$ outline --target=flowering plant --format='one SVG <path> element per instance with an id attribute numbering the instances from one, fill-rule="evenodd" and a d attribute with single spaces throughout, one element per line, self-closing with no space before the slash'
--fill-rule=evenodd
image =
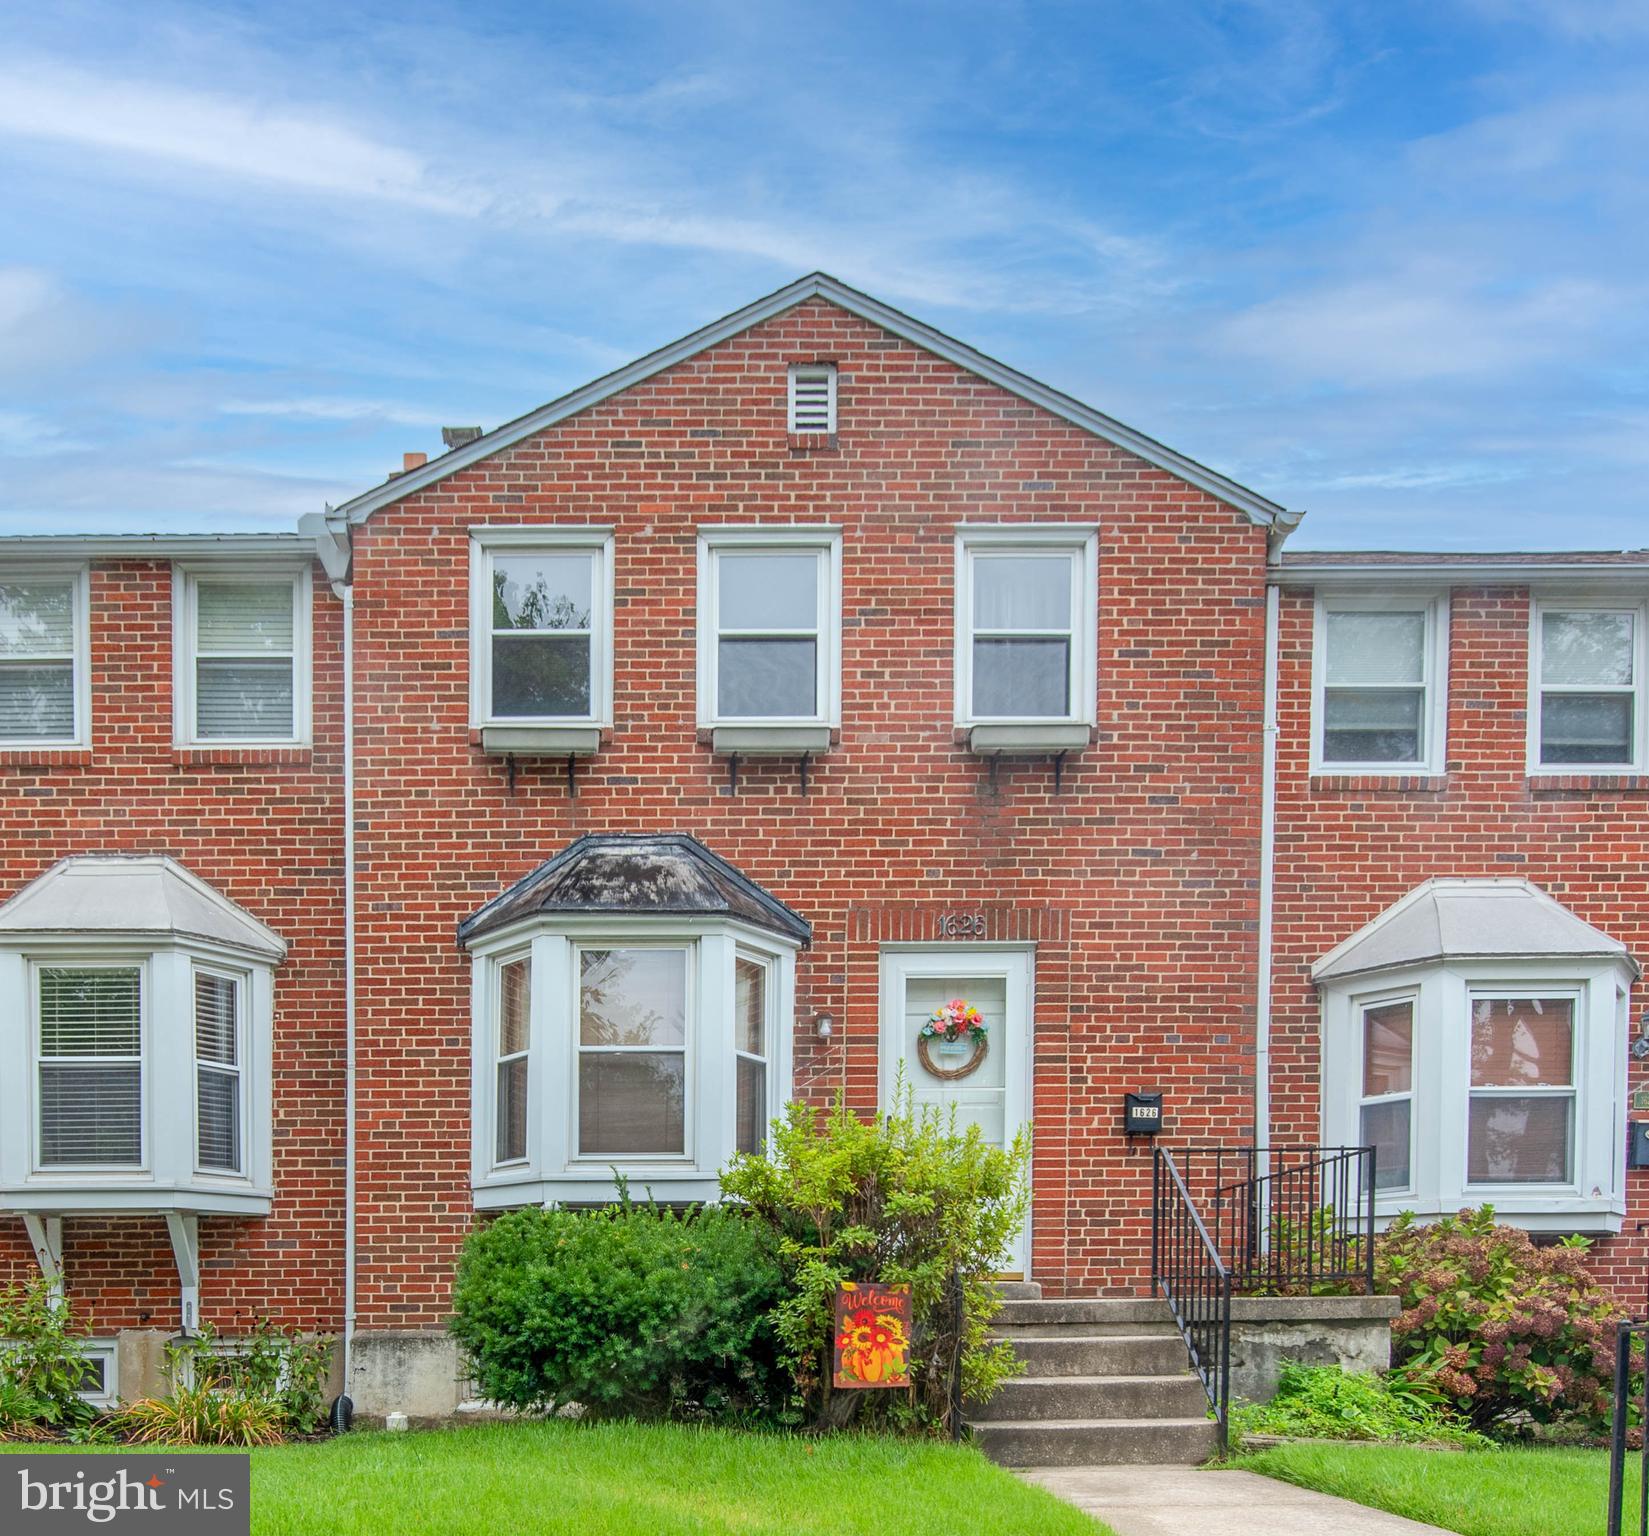
<path id="1" fill-rule="evenodd" d="M 920 1029 L 920 1035 L 925 1038 L 941 1037 L 947 1040 L 966 1039 L 976 1041 L 983 1040 L 987 1034 L 987 1023 L 978 1008 L 962 999 L 955 998 L 937 1007 Z"/>

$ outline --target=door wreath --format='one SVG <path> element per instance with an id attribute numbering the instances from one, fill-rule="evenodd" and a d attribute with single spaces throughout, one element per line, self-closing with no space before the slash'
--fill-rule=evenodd
<path id="1" fill-rule="evenodd" d="M 920 1028 L 917 1041 L 918 1056 L 924 1069 L 936 1079 L 954 1081 L 968 1077 L 982 1065 L 988 1051 L 988 1026 L 977 1007 L 959 998 L 940 1005 Z M 936 1041 L 943 1046 L 961 1042 L 972 1048 L 966 1058 L 954 1066 L 941 1066 L 935 1060 L 931 1050 Z"/>

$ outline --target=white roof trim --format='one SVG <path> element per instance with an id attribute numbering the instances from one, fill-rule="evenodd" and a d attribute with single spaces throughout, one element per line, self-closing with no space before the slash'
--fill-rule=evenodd
<path id="1" fill-rule="evenodd" d="M 384 484 L 329 510 L 327 515 L 359 525 L 379 509 L 431 485 L 811 298 L 824 298 L 891 333 L 925 349 L 1130 452 L 1245 513 L 1254 524 L 1288 529 L 1298 523 L 1302 513 L 1292 512 L 1124 424 L 912 318 L 822 272 L 815 272 L 682 338 Z"/>
<path id="2" fill-rule="evenodd" d="M 13 946 L 22 941 L 48 939 L 154 938 L 196 940 L 279 962 L 286 954 L 286 943 L 278 934 L 170 857 L 155 855 L 84 855 L 65 858 L 0 906 L 0 944 Z"/>
<path id="3" fill-rule="evenodd" d="M 263 555 L 291 562 L 296 559 L 313 560 L 316 552 L 315 538 L 301 533 L 267 533 L 228 534 L 36 535 L 0 535 L 0 545 L 9 557 L 20 560 L 39 559 L 92 558 L 149 560 L 233 558 L 239 560 Z"/>
<path id="4" fill-rule="evenodd" d="M 1608 959 L 1638 975 L 1642 972 L 1623 943 L 1585 921 L 1528 880 L 1497 878 L 1440 878 L 1427 881 L 1389 907 L 1317 961 L 1312 968 L 1312 979 L 1319 984 L 1361 975 L 1456 959 L 1542 960 L 1551 959 Z"/>
<path id="5" fill-rule="evenodd" d="M 1267 573 L 1267 583 L 1284 588 L 1330 588 L 1338 586 L 1374 589 L 1504 586 L 1550 586 L 1616 589 L 1649 585 L 1649 562 L 1603 562 L 1505 561 L 1489 562 L 1450 561 L 1442 557 L 1425 563 L 1339 562 L 1274 564 Z"/>

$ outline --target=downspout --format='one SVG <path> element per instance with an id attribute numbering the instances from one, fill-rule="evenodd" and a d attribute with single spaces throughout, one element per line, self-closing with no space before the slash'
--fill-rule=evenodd
<path id="1" fill-rule="evenodd" d="M 1256 1005 L 1254 1145 L 1261 1150 L 1269 1147 L 1271 1127 L 1271 1097 L 1270 1090 L 1276 812 L 1276 755 L 1278 731 L 1277 711 L 1280 617 L 1280 588 L 1273 582 L 1267 582 L 1266 601 L 1262 743 L 1262 791 L 1258 919 L 1258 964 Z"/>

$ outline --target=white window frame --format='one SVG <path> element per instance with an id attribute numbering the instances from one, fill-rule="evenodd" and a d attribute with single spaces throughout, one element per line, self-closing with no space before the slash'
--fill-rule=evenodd
<path id="1" fill-rule="evenodd" d="M 151 1148 L 150 1121 L 152 1078 L 150 1043 L 151 993 L 151 968 L 147 954 L 101 954 L 82 958 L 32 958 L 27 969 L 29 993 L 29 1088 L 33 1133 L 30 1165 L 35 1176 L 59 1177 L 89 1174 L 118 1179 L 144 1176 L 148 1172 Z M 110 970 L 138 972 L 139 1051 L 135 1059 L 139 1069 L 139 1154 L 136 1162 L 115 1164 L 91 1162 L 46 1164 L 43 1151 L 44 1109 L 41 1087 L 42 1067 L 48 1062 L 67 1060 L 79 1065 L 130 1065 L 134 1057 L 47 1057 L 41 1049 L 41 974 L 49 970 Z"/>
<path id="2" fill-rule="evenodd" d="M 840 726 L 841 713 L 842 533 L 836 525 L 720 526 L 701 528 L 697 542 L 697 681 L 699 728 L 815 725 Z M 787 716 L 723 716 L 719 710 L 719 640 L 723 632 L 719 616 L 719 562 L 726 553 L 809 554 L 816 558 L 817 592 L 817 634 L 815 660 L 815 709 L 812 713 Z M 780 634 L 776 631 L 725 631 L 734 634 Z M 798 630 L 790 632 L 798 636 L 814 632 Z"/>
<path id="3" fill-rule="evenodd" d="M 1634 774 L 1642 771 L 1649 757 L 1649 603 L 1622 598 L 1613 601 L 1601 596 L 1568 597 L 1562 594 L 1536 594 L 1531 596 L 1528 665 L 1528 774 L 1533 777 Z M 1543 654 L 1542 635 L 1544 614 L 1578 612 L 1629 614 L 1633 619 L 1633 683 L 1629 685 L 1599 686 L 1575 684 L 1553 685 L 1549 691 L 1587 694 L 1610 693 L 1630 694 L 1634 700 L 1632 755 L 1629 761 L 1614 763 L 1545 763 L 1542 759 L 1542 716 L 1547 688 L 1542 679 Z"/>
<path id="4" fill-rule="evenodd" d="M 735 956 L 769 963 L 769 1042 L 766 1120 L 772 1122 L 791 1093 L 791 1056 L 795 1009 L 795 943 L 768 931 L 722 918 L 688 919 L 617 914 L 541 915 L 477 943 L 472 950 L 472 1187 L 477 1208 L 496 1209 L 533 1203 L 609 1202 L 616 1193 L 615 1174 L 629 1181 L 638 1198 L 650 1195 L 664 1203 L 720 1199 L 719 1172 L 734 1155 L 736 1141 Z M 580 1154 L 578 1148 L 579 952 L 586 949 L 687 948 L 689 969 L 683 1155 Z M 493 1001 L 498 965 L 521 954 L 525 940 L 532 956 L 527 1160 L 502 1166 L 495 1163 L 496 1129 Z"/>
<path id="5" fill-rule="evenodd" d="M 1582 1112 L 1581 1064 L 1585 998 L 1583 988 L 1578 984 L 1534 986 L 1523 984 L 1501 985 L 1485 982 L 1467 986 L 1467 1018 L 1464 1043 L 1467 1050 L 1465 1115 L 1468 1163 L 1470 1110 L 1473 1099 L 1558 1097 L 1570 1101 L 1568 1163 L 1572 1175 L 1579 1167 L 1580 1116 Z M 1566 1086 L 1474 1086 L 1471 1081 L 1470 1049 L 1473 1011 L 1477 1002 L 1479 1001 L 1567 1000 L 1572 1004 L 1571 1025 L 1570 1085 Z M 1578 1176 L 1566 1181 L 1472 1181 L 1467 1167 L 1463 1184 L 1477 1202 L 1486 1199 L 1498 1204 L 1506 1190 L 1578 1190 Z"/>
<path id="6" fill-rule="evenodd" d="M 192 1052 L 196 1074 L 193 1122 L 194 1126 L 194 1167 L 197 1178 L 241 1180 L 246 1175 L 251 1107 L 248 1094 L 248 1017 L 252 988 L 250 974 L 246 971 L 196 960 L 191 965 L 189 997 Z M 237 1163 L 233 1169 L 205 1167 L 200 1158 L 201 1125 L 198 1074 L 203 1069 L 225 1075 L 234 1075 L 238 1110 Z M 195 994 L 194 979 L 197 973 L 232 982 L 235 988 L 235 1019 L 236 1065 L 231 1069 L 220 1063 L 205 1061 L 198 1054 L 198 1021 L 194 1015 Z"/>
<path id="7" fill-rule="evenodd" d="M 472 729 L 547 726 L 593 726 L 610 729 L 613 720 L 614 582 L 614 535 L 611 526 L 486 526 L 469 529 L 470 615 L 470 725 Z M 530 554 L 585 554 L 592 558 L 590 650 L 591 679 L 589 712 L 582 715 L 530 716 L 494 714 L 492 703 L 492 569 L 495 555 Z"/>
<path id="8" fill-rule="evenodd" d="M 791 364 L 787 371 L 787 429 L 790 434 L 820 437 L 834 436 L 838 430 L 838 368 L 833 362 Z M 823 375 L 827 386 L 827 425 L 823 428 L 802 426 L 798 424 L 798 383 L 801 375 Z"/>
<path id="9" fill-rule="evenodd" d="M 1097 724 L 1098 650 L 1098 529 L 1092 525 L 1076 523 L 962 525 L 955 535 L 954 674 L 955 725 L 964 729 L 979 725 Z M 1065 554 L 1071 563 L 1071 651 L 1066 712 L 1060 716 L 978 715 L 973 710 L 973 560 L 979 554 Z M 1065 635 L 1065 631 L 1048 631 L 1050 637 Z"/>
<path id="10" fill-rule="evenodd" d="M 1341 775 L 1407 777 L 1436 777 L 1446 772 L 1447 752 L 1449 625 L 1449 595 L 1446 591 L 1425 593 L 1332 591 L 1319 591 L 1315 597 L 1312 654 L 1312 711 L 1310 771 L 1313 775 Z M 1324 752 L 1327 657 L 1327 616 L 1332 612 L 1401 613 L 1418 611 L 1425 615 L 1422 687 L 1424 695 L 1421 712 L 1422 751 L 1418 760 L 1398 763 L 1327 759 Z"/>
<path id="11" fill-rule="evenodd" d="M 1380 1226 L 1406 1210 L 1428 1219 L 1487 1202 L 1504 1218 L 1536 1232 L 1620 1231 L 1625 1213 L 1624 1155 L 1627 1105 L 1627 1038 L 1631 978 L 1624 960 L 1457 959 L 1322 984 L 1321 1133 L 1324 1145 L 1359 1146 L 1362 1061 L 1360 1032 L 1363 1008 L 1409 996 L 1415 998 L 1409 1190 L 1376 1190 L 1375 1213 Z M 1467 1178 L 1469 1121 L 1471 1086 L 1471 1008 L 1475 998 L 1572 997 L 1575 1001 L 1570 1183 L 1470 1183 Z"/>
<path id="12" fill-rule="evenodd" d="M 1416 1059 L 1419 1053 L 1420 999 L 1416 989 L 1404 989 L 1392 993 L 1364 996 L 1358 999 L 1356 1010 L 1359 1049 L 1357 1067 L 1358 1088 L 1356 1145 L 1363 1145 L 1362 1111 L 1369 1107 L 1407 1101 L 1409 1107 L 1408 1180 L 1403 1185 L 1384 1188 L 1379 1193 L 1390 1196 L 1410 1195 L 1413 1191 L 1417 1133 L 1415 1105 Z M 1368 1013 L 1374 1010 L 1407 1003 L 1411 1009 L 1410 1070 L 1410 1090 L 1370 1096 L 1364 1092 L 1364 1058 Z"/>
<path id="13" fill-rule="evenodd" d="M 307 564 L 300 567 L 238 563 L 230 565 L 182 564 L 174 565 L 174 739 L 178 746 L 230 751 L 309 746 L 312 742 L 312 570 Z M 293 590 L 293 729 L 290 735 L 265 737 L 202 737 L 197 729 L 197 644 L 198 590 L 200 583 L 258 585 L 274 584 L 289 580 Z"/>
<path id="14" fill-rule="evenodd" d="M 6 573 L 6 579 L 20 584 L 36 583 L 51 584 L 66 582 L 71 584 L 71 608 L 72 650 L 69 657 L 72 669 L 73 729 L 67 737 L 0 736 L 0 750 L 43 751 L 89 747 L 91 743 L 91 676 L 89 567 L 85 564 L 39 566 L 23 565 Z M 44 659 L 60 661 L 66 658 L 57 656 Z"/>
<path id="15" fill-rule="evenodd" d="M 118 1343 L 112 1340 L 80 1340 L 80 1349 L 89 1361 L 97 1361 L 102 1363 L 102 1390 L 97 1392 L 78 1392 L 77 1396 L 93 1407 L 112 1408 L 119 1402 L 118 1361 Z"/>
<path id="16" fill-rule="evenodd" d="M 773 1099 L 773 1057 L 777 1027 L 775 1016 L 775 998 L 777 991 L 777 965 L 773 956 L 755 951 L 743 945 L 735 945 L 735 985 L 733 997 L 735 1017 L 734 1060 L 735 1088 L 733 1104 L 735 1151 L 744 1151 L 737 1147 L 737 1070 L 739 1061 L 759 1063 L 763 1070 L 769 1108 Z M 738 1040 L 736 968 L 740 961 L 759 966 L 763 974 L 763 1041 L 766 1054 L 758 1055 L 743 1049 Z M 773 1115 L 769 1112 L 762 1121 L 758 1131 L 759 1152 L 764 1152 L 768 1142 Z"/>
<path id="17" fill-rule="evenodd" d="M 532 1015 L 533 984 L 530 948 L 520 948 L 494 958 L 489 967 L 489 1009 L 491 1020 L 491 1108 L 493 1126 L 491 1167 L 495 1169 L 509 1169 L 527 1164 L 531 1158 L 531 1142 L 538 1088 L 533 1063 L 534 1022 Z M 507 1063 L 523 1058 L 527 1061 L 526 1134 L 523 1153 L 519 1157 L 501 1158 L 497 1156 L 500 1102 L 498 1090 L 499 1069 Z M 529 1010 L 526 1049 L 506 1054 L 503 1050 L 503 972 L 508 965 L 525 961 L 529 968 L 528 992 Z"/>

